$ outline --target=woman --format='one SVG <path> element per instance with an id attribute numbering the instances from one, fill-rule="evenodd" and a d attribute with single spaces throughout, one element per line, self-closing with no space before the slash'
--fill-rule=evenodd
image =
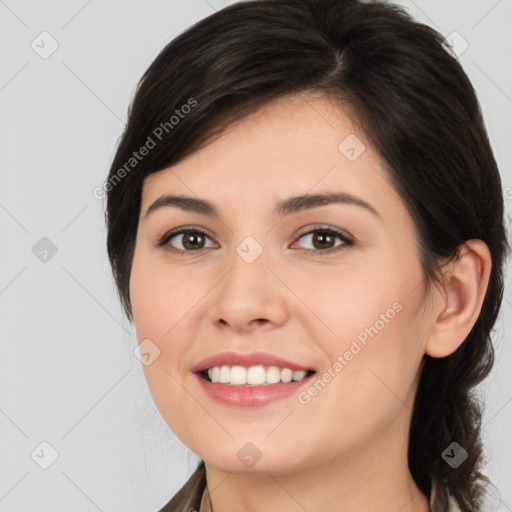
<path id="1" fill-rule="evenodd" d="M 472 85 L 438 33 L 412 20 L 402 9 L 385 3 L 354 0 L 257 0 L 237 3 L 197 23 L 166 46 L 141 79 L 109 174 L 107 214 L 109 256 L 125 312 L 135 324 L 150 392 L 169 427 L 202 461 L 191 479 L 161 511 L 319 510 L 368 511 L 480 511 L 487 479 L 481 474 L 480 408 L 471 391 L 490 371 L 494 355 L 489 334 L 498 314 L 503 292 L 502 264 L 507 250 L 500 179 Z"/>

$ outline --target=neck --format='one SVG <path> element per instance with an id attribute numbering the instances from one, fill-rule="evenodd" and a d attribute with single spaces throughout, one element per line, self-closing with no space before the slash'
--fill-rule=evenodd
<path id="1" fill-rule="evenodd" d="M 399 442 L 392 443 L 389 436 L 385 434 L 363 450 L 357 450 L 350 456 L 333 458 L 319 465 L 285 473 L 265 471 L 251 474 L 240 474 L 225 472 L 206 463 L 207 486 L 210 494 L 212 512 L 259 512 L 271 510 L 278 510 L 282 512 L 296 512 L 306 510 L 321 510 L 325 512 L 397 512 L 429 512 L 429 503 L 427 497 L 419 491 L 412 478 L 407 466 L 407 435 L 398 438 L 395 431 L 393 438 Z"/>
<path id="2" fill-rule="evenodd" d="M 323 478 L 318 474 L 311 478 L 296 478 L 292 482 L 287 476 L 253 476 L 229 475 L 221 484 L 211 473 L 206 475 L 208 480 L 218 481 L 218 486 L 208 484 L 208 488 L 212 490 L 211 499 L 211 512 L 259 512 L 276 509 L 285 512 L 295 512 L 307 510 L 321 510 L 327 512 L 359 512 L 363 510 L 370 512 L 429 512 L 428 498 L 422 494 L 411 479 L 383 479 L 379 482 L 374 481 L 363 483 L 347 479 L 338 478 L 334 481 Z"/>

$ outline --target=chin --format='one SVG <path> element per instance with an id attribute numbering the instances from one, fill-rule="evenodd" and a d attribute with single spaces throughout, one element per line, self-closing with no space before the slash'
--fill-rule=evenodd
<path id="1" fill-rule="evenodd" d="M 235 443 L 223 450 L 201 454 L 198 455 L 208 464 L 224 472 L 240 474 L 264 474 L 268 473 L 275 474 L 290 472 L 295 470 L 299 462 L 292 459 L 296 450 L 292 449 L 278 453 L 277 454 L 274 447 L 263 448 L 258 448 L 256 444 L 247 441 L 242 443 Z"/>

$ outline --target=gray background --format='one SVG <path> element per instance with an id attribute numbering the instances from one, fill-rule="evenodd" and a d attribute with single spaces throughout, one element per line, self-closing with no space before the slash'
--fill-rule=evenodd
<path id="1" fill-rule="evenodd" d="M 138 79 L 162 47 L 192 23 L 233 2 L 208 0 L 169 1 L 83 0 L 54 1 L 0 0 L 0 168 L 3 176 L 0 191 L 0 234 L 2 242 L 0 273 L 1 340 L 0 357 L 0 511 L 157 511 L 185 481 L 199 460 L 174 438 L 151 402 L 139 361 L 131 353 L 136 344 L 133 328 L 124 320 L 114 290 L 105 251 L 104 205 L 93 196 L 93 189 L 103 183 L 125 120 L 127 108 Z M 401 3 L 417 18 L 447 35 L 457 31 L 469 46 L 459 57 L 479 96 L 493 147 L 501 170 L 509 214 L 512 201 L 511 145 L 512 93 L 512 0 L 456 0 L 447 1 L 405 0 Z M 512 511 L 512 435 L 512 350 L 509 339 L 512 328 L 512 296 L 509 288 L 496 329 L 497 365 L 481 389 L 486 408 L 484 433 L 490 459 L 486 471 L 501 492 L 502 502 L 496 509 Z M 39 466 L 52 463 L 52 449 L 40 443 L 47 441 L 59 456 L 46 470 Z M 55 42 L 59 45 L 52 55 L 42 58 Z"/>

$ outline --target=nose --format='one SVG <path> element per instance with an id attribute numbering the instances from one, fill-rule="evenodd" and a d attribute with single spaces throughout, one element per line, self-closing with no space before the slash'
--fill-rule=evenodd
<path id="1" fill-rule="evenodd" d="M 269 262 L 264 253 L 254 262 L 248 263 L 233 250 L 234 254 L 229 259 L 229 269 L 214 289 L 211 300 L 211 305 L 209 313 L 210 319 L 219 329 L 230 329 L 238 334 L 252 331 L 257 329 L 270 330 L 285 324 L 288 318 L 289 310 L 287 306 L 286 289 L 282 282 L 277 279 L 275 265 L 273 265 L 272 271 L 267 268 Z"/>

